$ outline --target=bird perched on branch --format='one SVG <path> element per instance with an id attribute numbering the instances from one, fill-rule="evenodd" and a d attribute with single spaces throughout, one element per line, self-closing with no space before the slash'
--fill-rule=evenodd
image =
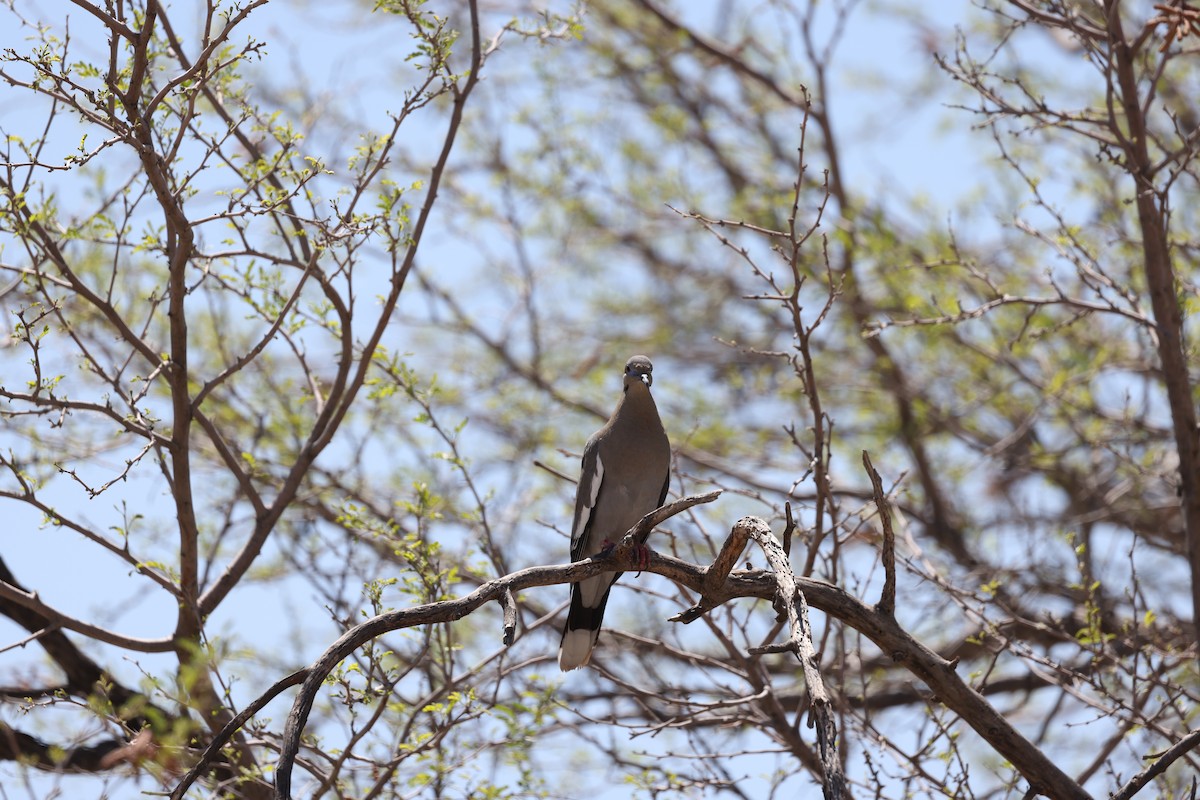
<path id="1" fill-rule="evenodd" d="M 571 542 L 572 561 L 583 560 L 613 547 L 644 515 L 662 506 L 669 486 L 670 446 L 650 390 L 653 366 L 646 356 L 636 355 L 626 362 L 622 395 L 609 421 L 589 439 L 583 451 L 581 476 L 578 483 Z M 571 603 L 559 651 L 559 666 L 565 672 L 587 664 L 598 636 L 611 587 L 622 573 L 606 573 L 571 584 Z"/>

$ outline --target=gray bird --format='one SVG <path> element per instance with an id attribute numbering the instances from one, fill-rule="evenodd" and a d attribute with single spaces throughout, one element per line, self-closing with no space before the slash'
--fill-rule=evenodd
<path id="1" fill-rule="evenodd" d="M 670 446 L 650 390 L 653 365 L 645 355 L 632 356 L 625 366 L 623 394 L 608 422 L 589 439 L 583 451 L 581 476 L 578 484 L 571 542 L 572 561 L 584 560 L 613 546 L 645 515 L 663 505 L 669 486 Z M 564 672 L 586 665 L 597 640 L 610 590 L 621 573 L 607 573 L 572 584 L 570 608 L 559 651 L 559 666 Z"/>

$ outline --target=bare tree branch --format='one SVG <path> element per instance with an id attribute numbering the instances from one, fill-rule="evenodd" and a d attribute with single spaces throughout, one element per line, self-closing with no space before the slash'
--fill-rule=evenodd
<path id="1" fill-rule="evenodd" d="M 819 658 L 813 643 L 812 631 L 808 616 L 808 604 L 803 592 L 797 586 L 796 579 L 786 554 L 765 523 L 757 518 L 748 517 L 738 521 L 733 528 L 744 528 L 763 550 L 777 585 L 776 602 L 783 607 L 787 617 L 789 636 L 785 643 L 752 649 L 751 654 L 791 651 L 801 663 L 811 704 L 810 728 L 815 718 L 818 749 L 823 772 L 822 778 L 824 795 L 827 800 L 839 800 L 850 797 L 838 752 L 839 742 L 829 696 L 819 669 Z"/>
<path id="2" fill-rule="evenodd" d="M 883 490 L 882 481 L 878 473 L 874 468 L 868 451 L 864 450 L 862 454 L 863 464 L 873 487 L 875 505 L 878 512 L 883 533 L 882 561 L 885 573 L 884 585 L 881 591 L 881 597 L 876 607 L 882 613 L 890 615 L 894 614 L 895 608 L 896 580 L 895 555 L 895 536 L 892 524 L 890 505 Z"/>
<path id="3" fill-rule="evenodd" d="M 1146 758 L 1155 758 L 1154 762 L 1121 786 L 1119 790 L 1112 794 L 1110 800 L 1130 800 L 1155 777 L 1164 773 L 1171 764 L 1192 750 L 1200 746 L 1200 729 L 1192 731 L 1166 751 Z"/>

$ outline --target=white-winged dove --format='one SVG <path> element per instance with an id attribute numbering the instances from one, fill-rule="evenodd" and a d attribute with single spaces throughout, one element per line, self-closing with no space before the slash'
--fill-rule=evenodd
<path id="1" fill-rule="evenodd" d="M 584 560 L 613 546 L 646 514 L 663 505 L 669 484 L 670 446 L 650 390 L 653 366 L 647 357 L 640 355 L 630 358 L 625 367 L 623 394 L 608 422 L 589 439 L 584 449 L 572 528 L 571 553 L 572 561 Z M 564 672 L 587 664 L 601 627 L 604 610 L 612 586 L 622 573 L 607 573 L 572 584 L 570 608 L 559 651 L 559 665 Z"/>

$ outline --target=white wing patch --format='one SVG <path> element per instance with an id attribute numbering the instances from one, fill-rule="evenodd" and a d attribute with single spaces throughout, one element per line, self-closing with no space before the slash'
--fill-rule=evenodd
<path id="1" fill-rule="evenodd" d="M 604 472 L 604 466 L 597 452 L 595 460 L 595 469 L 589 484 L 590 494 L 584 506 L 579 509 L 579 518 L 575 529 L 572 533 L 572 540 L 573 548 L 581 539 L 585 533 L 599 494 Z"/>
<path id="2" fill-rule="evenodd" d="M 604 467 L 601 459 L 598 453 L 595 460 L 596 470 L 592 481 L 591 494 L 588 504 L 588 508 L 593 508 L 596 503 L 603 477 L 604 471 Z"/>

